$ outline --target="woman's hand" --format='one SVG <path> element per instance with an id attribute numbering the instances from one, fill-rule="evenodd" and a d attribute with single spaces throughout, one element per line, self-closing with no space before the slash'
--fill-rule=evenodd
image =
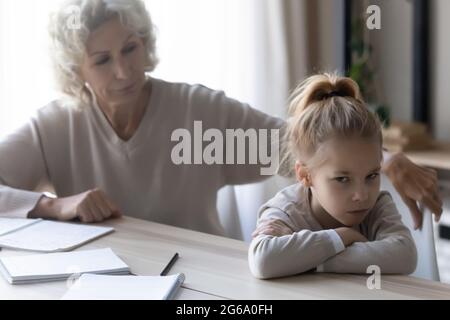
<path id="1" fill-rule="evenodd" d="M 54 199 L 43 196 L 29 215 L 30 218 L 49 218 L 64 221 L 72 220 L 77 218 L 84 223 L 89 223 L 100 222 L 113 217 L 121 217 L 121 212 L 111 200 L 110 201 L 104 192 L 98 189 L 93 189 L 80 194 L 68 197 Z"/>
<path id="2" fill-rule="evenodd" d="M 253 239 L 254 238 L 261 234 L 275 236 L 275 237 L 279 237 L 292 234 L 294 231 L 285 223 L 282 220 L 278 219 L 267 219 L 269 220 L 264 220 L 259 223 L 256 229 L 252 234 Z"/>
<path id="3" fill-rule="evenodd" d="M 399 194 L 409 209 L 414 222 L 414 229 L 421 229 L 423 218 L 422 213 L 419 209 L 417 202 L 426 207 L 435 215 L 435 222 L 439 221 L 442 211 L 442 201 L 438 192 L 437 175 L 436 171 L 431 169 L 418 166 L 411 161 L 402 153 L 393 154 L 389 161 L 384 164 L 383 171 L 388 177 Z"/>
<path id="4" fill-rule="evenodd" d="M 346 247 L 350 246 L 351 245 L 356 242 L 366 242 L 369 240 L 359 232 L 351 228 L 347 227 L 342 227 L 335 229 L 335 230 L 340 237 Z"/>

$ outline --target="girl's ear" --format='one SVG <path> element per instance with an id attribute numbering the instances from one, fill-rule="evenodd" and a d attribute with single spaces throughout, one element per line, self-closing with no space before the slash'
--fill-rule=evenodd
<path id="1" fill-rule="evenodd" d="M 302 164 L 298 161 L 296 161 L 295 165 L 295 169 L 296 177 L 299 182 L 302 182 L 305 187 L 310 187 L 313 185 L 312 184 L 309 172 L 305 165 Z"/>

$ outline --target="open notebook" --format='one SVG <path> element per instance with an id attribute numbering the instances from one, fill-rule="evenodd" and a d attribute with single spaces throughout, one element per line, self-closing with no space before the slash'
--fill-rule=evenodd
<path id="1" fill-rule="evenodd" d="M 15 249 L 42 252 L 52 252 L 69 251 L 97 238 L 114 231 L 112 227 L 105 227 L 50 221 L 38 219 L 0 218 L 0 247 L 11 249 Z"/>
<path id="2" fill-rule="evenodd" d="M 180 273 L 179 274 L 168 276 L 112 276 L 88 274 L 84 274 L 76 281 L 62 298 L 64 300 L 172 300 L 178 290 L 183 283 L 185 278 L 184 274 Z"/>
<path id="3" fill-rule="evenodd" d="M 110 248 L 60 253 L 38 254 L 20 256 L 0 257 L 0 271 L 9 283 L 14 284 L 25 284 L 41 282 L 64 280 L 69 278 L 74 279 L 78 278 L 82 274 L 87 273 L 110 274 L 130 274 L 130 269 Z"/>

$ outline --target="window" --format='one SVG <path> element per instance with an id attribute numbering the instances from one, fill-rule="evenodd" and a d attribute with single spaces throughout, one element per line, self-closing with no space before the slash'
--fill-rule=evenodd
<path id="1" fill-rule="evenodd" d="M 188 1 L 174 0 L 145 0 L 147 7 L 157 28 L 157 46 L 160 63 L 152 75 L 166 80 L 203 84 L 215 89 L 224 89 L 228 95 L 256 106 L 254 80 L 258 75 L 255 60 L 258 55 L 255 39 L 256 27 L 254 14 L 257 0 L 192 0 Z M 0 1 L 0 98 L 0 137 L 26 121 L 35 110 L 45 105 L 58 96 L 55 87 L 49 55 L 49 46 L 47 26 L 49 13 L 55 8 L 61 0 L 40 1 L 30 0 L 14 1 Z"/>
<path id="2" fill-rule="evenodd" d="M 33 111 L 43 106 L 56 97 L 56 92 L 53 85 L 51 66 L 48 53 L 48 38 L 47 34 L 48 14 L 53 6 L 60 0 L 50 0 L 44 1 L 24 0 L 20 1 L 6 0 L 0 2 L 0 126 L 0 137 L 28 119 Z"/>

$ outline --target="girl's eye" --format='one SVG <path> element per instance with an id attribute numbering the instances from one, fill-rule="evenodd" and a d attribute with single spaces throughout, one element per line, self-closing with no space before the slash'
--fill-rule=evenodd
<path id="1" fill-rule="evenodd" d="M 377 178 L 379 175 L 379 173 L 374 173 L 372 174 L 367 177 L 369 180 L 373 180 Z"/>
<path id="2" fill-rule="evenodd" d="M 336 181 L 340 183 L 345 183 L 349 182 L 349 178 L 347 177 L 339 177 L 335 178 Z"/>
<path id="3" fill-rule="evenodd" d="M 104 58 L 98 59 L 95 63 L 95 65 L 101 65 L 105 64 L 109 61 L 109 57 L 102 57 Z"/>

